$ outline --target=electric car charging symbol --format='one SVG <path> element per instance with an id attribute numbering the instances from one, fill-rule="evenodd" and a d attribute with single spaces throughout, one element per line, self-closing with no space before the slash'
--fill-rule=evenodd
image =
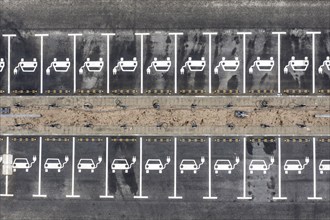
<path id="1" fill-rule="evenodd" d="M 193 171 L 193 172 L 195 175 L 200 168 L 202 164 L 203 165 L 205 161 L 205 159 L 202 155 L 201 159 L 201 163 L 197 165 L 196 161 L 193 159 L 184 159 L 181 161 L 180 168 L 180 173 L 183 174 L 185 170 L 186 171 Z"/>
<path id="2" fill-rule="evenodd" d="M 37 59 L 35 58 L 33 58 L 33 61 L 24 61 L 24 58 L 21 58 L 21 60 L 18 64 L 14 69 L 14 75 L 17 75 L 18 74 L 18 70 L 21 69 L 23 73 L 24 72 L 34 72 L 36 70 L 38 63 L 37 64 Z"/>
<path id="3" fill-rule="evenodd" d="M 252 74 L 254 71 L 255 67 L 259 70 L 257 71 L 264 72 L 268 72 L 272 71 L 272 70 L 274 66 L 274 62 L 273 57 L 272 58 L 271 56 L 269 60 L 261 60 L 260 57 L 257 57 L 257 59 L 249 69 L 249 73 Z"/>
<path id="4" fill-rule="evenodd" d="M 102 69 L 104 64 L 103 58 L 99 58 L 99 61 L 91 61 L 90 58 L 87 58 L 83 65 L 84 66 L 81 66 L 79 70 L 79 74 L 83 74 L 84 68 L 86 67 L 89 72 L 101 72 Z"/>
<path id="5" fill-rule="evenodd" d="M 16 172 L 17 169 L 25 169 L 26 172 L 30 171 L 29 170 L 36 161 L 37 159 L 36 155 L 33 155 L 32 161 L 30 164 L 27 158 L 15 158 L 12 165 L 13 169 L 13 172 Z"/>
<path id="6" fill-rule="evenodd" d="M 167 163 L 163 164 L 160 159 L 148 159 L 148 160 L 145 165 L 146 174 L 147 173 L 148 173 L 152 170 L 158 171 L 159 173 L 163 173 L 162 172 L 170 162 L 171 160 L 169 156 L 166 158 L 166 162 Z"/>
<path id="7" fill-rule="evenodd" d="M 66 61 L 58 61 L 57 58 L 54 58 L 53 62 L 51 63 L 49 67 L 47 67 L 46 72 L 47 75 L 50 75 L 50 72 L 51 68 L 54 68 L 54 71 L 57 72 L 67 72 L 70 67 L 70 63 L 69 58 L 66 58 Z"/>
<path id="8" fill-rule="evenodd" d="M 286 74 L 291 71 L 289 70 L 298 71 L 302 71 L 300 72 L 306 71 L 309 65 L 308 57 L 304 57 L 306 58 L 303 60 L 296 60 L 294 56 L 293 55 L 291 59 L 288 64 L 289 65 L 286 65 L 284 69 L 284 73 Z"/>
<path id="9" fill-rule="evenodd" d="M 117 64 L 113 69 L 113 75 L 116 75 L 119 70 L 123 72 L 134 72 L 136 70 L 137 64 L 137 58 L 135 57 L 134 56 L 133 61 L 124 61 L 124 58 L 120 58 L 120 60 Z"/>
<path id="10" fill-rule="evenodd" d="M 330 160 L 322 160 L 320 163 L 319 168 L 320 174 L 322 174 L 326 171 L 330 171 Z"/>
<path id="11" fill-rule="evenodd" d="M 205 58 L 203 57 L 202 56 L 201 60 L 192 60 L 192 57 L 190 57 L 189 56 L 188 61 L 186 61 L 184 66 L 181 67 L 180 72 L 182 74 L 184 74 L 184 69 L 187 68 L 190 70 L 188 71 L 203 71 L 206 63 L 205 62 Z"/>
<path id="12" fill-rule="evenodd" d="M 249 167 L 250 173 L 251 174 L 253 174 L 254 171 L 263 171 L 263 175 L 264 173 L 265 175 L 270 168 L 272 164 L 273 166 L 274 161 L 275 161 L 273 156 L 272 155 L 270 159 L 270 163 L 267 167 L 266 161 L 265 163 L 265 160 L 252 160 Z"/>
<path id="13" fill-rule="evenodd" d="M 319 74 L 323 74 L 324 73 L 328 74 L 329 78 L 330 76 L 330 57 L 328 56 L 327 56 L 325 61 L 323 61 L 323 63 L 318 69 Z"/>
<path id="14" fill-rule="evenodd" d="M 113 161 L 111 166 L 112 172 L 113 173 L 115 173 L 117 169 L 118 170 L 124 170 L 126 174 L 127 172 L 128 174 L 128 170 L 132 168 L 132 167 L 135 163 L 136 162 L 136 158 L 134 155 L 132 158 L 132 163 L 130 164 L 129 165 L 127 159 L 114 159 L 114 161 Z"/>
<path id="15" fill-rule="evenodd" d="M 285 175 L 286 173 L 287 175 L 289 171 L 297 171 L 299 175 L 300 174 L 302 173 L 302 170 L 304 170 L 306 165 L 308 164 L 310 160 L 309 161 L 309 157 L 306 157 L 305 159 L 305 163 L 302 165 L 300 161 L 301 160 L 287 160 L 284 166 Z"/>
<path id="16" fill-rule="evenodd" d="M 81 158 L 78 163 L 77 166 L 78 171 L 79 173 L 83 170 L 90 170 L 92 174 L 93 172 L 94 174 L 94 171 L 102 161 L 102 157 L 100 155 L 98 158 L 98 162 L 95 164 L 93 160 L 94 159 L 89 159 Z"/>
<path id="17" fill-rule="evenodd" d="M 228 171 L 228 174 L 231 174 L 232 170 L 234 170 L 236 166 L 237 166 L 240 161 L 239 157 L 236 157 L 235 159 L 235 163 L 232 165 L 231 161 L 229 160 L 220 159 L 216 161 L 215 165 L 214 163 L 214 168 L 215 174 L 218 174 L 219 171 Z"/>
<path id="18" fill-rule="evenodd" d="M 58 170 L 58 172 L 61 172 L 61 169 L 63 169 L 65 164 L 69 161 L 69 158 L 66 154 L 65 158 L 65 162 L 63 162 L 63 165 L 61 162 L 59 158 L 48 158 L 45 163 L 44 166 L 45 172 L 48 172 L 49 168 L 50 169 Z"/>
<path id="19" fill-rule="evenodd" d="M 2 72 L 5 66 L 4 58 L 0 58 L 0 72 Z"/>
<path id="20" fill-rule="evenodd" d="M 166 60 L 164 60 L 158 61 L 156 57 L 155 57 L 151 64 L 147 69 L 147 74 L 150 74 L 151 73 L 151 69 L 152 67 L 156 70 L 154 71 L 161 72 L 165 72 L 169 71 L 169 70 L 171 66 L 170 56 L 169 58 L 168 56 Z"/>
<path id="21" fill-rule="evenodd" d="M 239 62 L 238 56 L 237 58 L 236 56 L 234 60 L 225 60 L 225 57 L 222 57 L 222 61 L 219 62 L 219 63 L 214 69 L 215 74 L 218 74 L 220 66 L 221 66 L 224 71 L 232 72 L 237 71 L 238 68 L 240 64 L 240 60 Z"/>

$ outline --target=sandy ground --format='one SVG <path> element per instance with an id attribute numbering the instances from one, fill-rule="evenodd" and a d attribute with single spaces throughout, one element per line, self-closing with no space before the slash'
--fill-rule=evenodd
<path id="1" fill-rule="evenodd" d="M 75 108 L 65 108 L 57 107 L 48 109 L 47 107 L 34 107 L 12 108 L 12 114 L 40 114 L 41 118 L 1 118 L 0 124 L 5 127 L 20 124 L 29 124 L 30 127 L 37 130 L 42 130 L 45 126 L 49 126 L 57 124 L 62 127 L 69 126 L 83 126 L 87 124 L 92 124 L 93 126 L 112 127 L 120 126 L 151 127 L 161 124 L 165 127 L 190 127 L 194 123 L 198 126 L 212 127 L 217 126 L 225 126 L 232 123 L 235 127 L 255 127 L 263 124 L 274 127 L 286 127 L 298 124 L 303 124 L 307 126 L 330 126 L 330 118 L 314 118 L 315 114 L 329 114 L 329 109 L 319 108 L 302 108 L 300 109 L 294 108 L 272 107 L 264 108 L 242 107 L 238 109 L 234 108 L 198 108 L 194 109 L 188 108 L 169 108 L 165 109 L 141 108 L 131 108 L 123 109 L 119 107 L 107 106 L 102 107 L 95 107 L 91 109 Z M 234 115 L 235 110 L 247 111 L 249 117 L 243 118 L 236 118 Z"/>

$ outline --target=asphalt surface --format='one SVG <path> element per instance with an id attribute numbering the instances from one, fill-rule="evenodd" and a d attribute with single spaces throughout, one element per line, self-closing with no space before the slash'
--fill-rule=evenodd
<path id="1" fill-rule="evenodd" d="M 208 93 L 209 83 L 209 70 L 211 70 L 211 92 L 214 93 L 218 90 L 231 90 L 243 93 L 243 41 L 242 36 L 237 35 L 238 29 L 207 29 L 203 30 L 184 30 L 183 35 L 178 37 L 177 44 L 177 70 L 178 94 L 182 94 L 181 90 L 199 90 L 200 94 Z M 141 84 L 141 42 L 140 37 L 135 35 L 136 31 L 115 30 L 116 35 L 110 37 L 109 51 L 110 55 L 109 61 L 107 57 L 107 44 L 106 37 L 101 35 L 105 31 L 101 30 L 88 31 L 84 30 L 76 30 L 75 32 L 84 34 L 77 37 L 76 82 L 77 91 L 91 89 L 102 90 L 101 95 L 106 95 L 107 87 L 107 67 L 109 63 L 110 81 L 110 93 L 114 94 L 114 90 L 128 89 L 139 95 Z M 36 90 L 40 95 L 40 38 L 33 35 L 40 33 L 46 33 L 50 36 L 44 38 L 44 47 L 43 89 L 45 95 L 47 90 L 66 90 L 68 95 L 73 94 L 74 74 L 73 37 L 68 36 L 69 31 L 37 30 L 22 31 L 16 32 L 1 30 L 2 34 L 16 33 L 17 37 L 11 38 L 11 90 Z M 258 30 L 248 29 L 253 33 L 246 36 L 246 93 L 250 93 L 255 90 L 268 90 L 268 94 L 273 94 L 277 92 L 278 85 L 277 44 L 277 35 L 272 34 L 276 29 L 262 29 Z M 288 89 L 306 89 L 308 94 L 312 94 L 312 35 L 306 34 L 306 30 L 280 29 L 288 34 L 281 37 L 281 54 L 280 58 L 281 86 L 281 92 Z M 143 42 L 143 90 L 144 94 L 149 90 L 168 90 L 170 94 L 174 94 L 175 49 L 175 41 L 168 31 L 154 31 L 149 31 L 151 36 L 145 36 Z M 329 74 L 319 74 L 317 70 L 323 63 L 328 53 L 329 37 L 329 29 L 323 29 L 321 35 L 316 35 L 315 51 L 316 93 L 321 89 L 330 89 L 330 84 Z M 119 71 L 115 76 L 111 73 L 121 58 L 125 60 L 132 60 L 137 57 L 138 64 L 134 72 L 125 72 Z M 293 55 L 298 61 L 308 57 L 309 65 L 306 71 L 294 71 L 290 68 L 288 73 L 284 73 L 284 69 Z M 46 70 L 55 57 L 59 62 L 69 58 L 71 65 L 66 73 L 56 72 L 51 68 L 50 76 L 46 74 Z M 214 70 L 223 57 L 227 60 L 234 60 L 237 56 L 240 63 L 237 71 L 224 71 L 220 66 L 219 73 L 215 74 Z M 201 60 L 203 56 L 206 63 L 203 71 L 189 71 L 186 67 L 183 75 L 179 71 L 190 57 L 194 60 Z M 12 72 L 22 58 L 29 62 L 36 58 L 38 65 L 34 72 L 23 72 L 19 70 L 17 76 Z M 249 75 L 249 69 L 259 57 L 264 60 L 274 59 L 274 66 L 271 71 L 258 71 L 254 66 L 254 72 Z M 147 69 L 155 58 L 159 60 L 166 60 L 168 56 L 171 61 L 170 70 L 157 72 L 151 67 L 151 73 L 147 75 Z M 104 65 L 100 72 L 89 71 L 85 69 L 81 75 L 77 72 L 88 58 L 93 61 L 104 60 Z M 3 36 L 0 40 L 0 56 L 8 64 L 7 49 L 7 39 Z M 7 91 L 8 86 L 7 65 L 2 72 L 0 79 L 1 90 Z M 202 34 L 206 32 L 218 32 L 218 35 L 212 36 L 211 47 L 211 66 L 209 66 L 209 44 L 208 36 Z"/>
<path id="2" fill-rule="evenodd" d="M 217 141 L 226 137 L 212 137 L 211 184 L 211 195 L 218 198 L 214 200 L 206 200 L 202 198 L 209 195 L 208 144 L 208 137 L 199 137 L 199 142 L 188 142 L 189 137 L 177 137 L 177 196 L 183 196 L 178 200 L 172 200 L 168 198 L 174 194 L 174 150 L 173 145 L 174 137 L 163 138 L 163 142 L 150 142 L 149 137 L 143 137 L 142 168 L 142 193 L 140 189 L 140 152 L 139 137 L 121 137 L 134 140 L 130 142 L 112 140 L 117 137 L 109 137 L 109 151 L 108 196 L 113 194 L 114 198 L 102 199 L 98 196 L 105 194 L 105 177 L 106 160 L 105 137 L 95 137 L 93 142 L 89 136 L 89 141 L 82 140 L 76 136 L 74 158 L 72 148 L 72 138 L 67 136 L 67 141 L 49 141 L 53 136 L 43 137 L 42 154 L 41 181 L 41 193 L 48 198 L 32 198 L 38 191 L 39 142 L 36 136 L 34 141 L 15 141 L 10 136 L 9 152 L 16 158 L 26 158 L 31 162 L 33 155 L 37 155 L 37 160 L 28 171 L 18 169 L 9 179 L 8 191 L 15 196 L 10 198 L 1 197 L 1 218 L 6 219 L 92 219 L 154 219 L 155 214 L 159 219 L 173 218 L 177 219 L 186 218 L 206 218 L 217 219 L 216 214 L 219 210 L 224 213 L 223 219 L 258 219 L 266 214 L 263 209 L 280 209 L 279 213 L 269 219 L 326 219 L 329 214 L 327 207 L 330 196 L 329 172 L 319 173 L 319 165 L 321 161 L 330 157 L 329 144 L 321 142 L 316 139 L 316 171 L 317 195 L 324 198 L 320 201 L 310 201 L 306 198 L 313 196 L 313 159 L 312 142 L 310 137 L 296 137 L 308 141 L 301 143 L 286 142 L 287 137 L 282 137 L 282 157 L 281 161 L 282 193 L 288 199 L 283 201 L 276 201 L 272 198 L 279 195 L 279 176 L 278 169 L 279 163 L 277 142 L 255 142 L 259 137 L 247 137 L 246 176 L 246 195 L 253 198 L 249 201 L 243 201 L 236 198 L 243 195 L 243 168 L 244 164 L 243 147 L 243 138 L 234 138 L 232 143 Z M 137 161 L 128 172 L 120 171 L 113 173 L 111 164 L 114 159 L 124 158 L 131 162 L 134 155 Z M 195 175 L 191 170 L 180 174 L 179 164 L 184 159 L 194 159 L 198 165 L 202 156 L 206 159 Z M 146 172 L 144 166 L 148 159 L 160 159 L 165 165 L 167 156 L 172 159 L 162 173 L 155 171 Z M 304 164 L 306 156 L 310 158 L 309 162 L 299 175 L 296 171 L 290 171 L 286 175 L 283 169 L 285 161 L 295 159 Z M 229 160 L 234 165 L 236 156 L 241 159 L 230 174 L 225 171 L 214 172 L 214 165 L 217 159 Z M 89 170 L 78 171 L 77 165 L 81 158 L 93 159 L 96 164 L 98 156 L 102 156 L 102 161 L 92 174 Z M 47 158 L 57 158 L 64 162 L 65 155 L 69 157 L 68 163 L 59 171 L 55 170 L 44 171 L 44 164 Z M 265 174 L 261 171 L 249 172 L 250 163 L 254 160 L 264 160 L 268 166 L 273 155 L 274 163 Z M 74 191 L 72 191 L 72 166 L 75 158 Z M 233 209 L 244 206 L 245 211 L 233 213 L 227 209 Z M 6 145 L 4 139 L 1 143 L 0 154 L 5 152 Z M 5 181 L 2 175 L 0 181 L 2 194 L 5 187 Z M 65 198 L 71 194 L 80 195 L 80 198 Z M 145 199 L 133 198 L 138 195 L 147 196 Z M 41 202 L 43 203 L 42 208 L 37 208 Z M 197 206 L 201 210 L 196 215 Z M 150 137 L 158 140 L 163 137 Z M 22 206 L 19 212 L 16 206 Z M 275 137 L 266 137 L 270 140 Z M 306 206 L 304 210 L 300 208 Z"/>
<path id="3" fill-rule="evenodd" d="M 325 0 L 311 1 L 304 0 L 302 1 L 295 0 L 287 1 L 263 1 L 259 0 L 249 1 L 239 0 L 231 1 L 227 0 L 223 1 L 204 1 L 194 0 L 189 2 L 182 0 L 168 1 L 164 0 L 155 2 L 151 0 L 144 1 L 130 0 L 119 1 L 115 0 L 94 0 L 89 2 L 78 0 L 65 0 L 44 2 L 39 0 L 20 2 L 2 1 L 1 4 L 2 11 L 1 16 L 1 27 L 5 29 L 91 29 L 99 28 L 108 29 L 165 29 L 178 30 L 194 28 L 217 28 L 221 27 L 228 28 L 276 28 L 276 29 L 285 27 L 292 28 L 307 28 L 311 29 L 322 28 L 329 28 L 330 24 L 329 13 L 330 2 Z"/>
<path id="4" fill-rule="evenodd" d="M 100 0 L 85 1 L 79 0 L 44 1 L 39 0 L 23 1 L 2 0 L 0 4 L 0 34 L 18 34 L 12 41 L 11 72 L 22 57 L 28 60 L 39 59 L 40 45 L 35 33 L 50 33 L 44 43 L 44 69 L 55 57 L 59 60 L 73 59 L 73 40 L 67 33 L 83 33 L 83 37 L 77 37 L 77 71 L 86 59 L 96 60 L 102 57 L 105 62 L 101 73 L 92 72 L 77 76 L 77 89 L 106 89 L 105 70 L 108 61 L 112 69 L 122 56 L 126 60 L 136 57 L 140 60 L 140 39 L 133 34 L 139 32 L 151 32 L 150 37 L 145 37 L 144 73 L 154 57 L 163 58 L 169 56 L 173 62 L 173 38 L 168 39 L 167 32 L 182 31 L 184 35 L 178 37 L 178 74 L 182 64 L 190 56 L 197 59 L 205 56 L 207 63 L 205 70 L 177 76 L 179 89 L 208 89 L 208 68 L 214 68 L 224 55 L 227 59 L 242 56 L 242 38 L 236 36 L 235 31 L 252 31 L 253 35 L 247 36 L 247 70 L 259 55 L 263 60 L 273 56 L 277 63 L 277 38 L 271 35 L 270 31 L 287 31 L 288 35 L 282 36 L 281 67 L 282 69 L 294 55 L 298 60 L 307 57 L 311 63 L 311 36 L 303 33 L 307 30 L 322 31 L 316 37 L 315 71 L 329 55 L 330 1 L 287 0 L 283 1 L 246 1 L 240 0 L 232 1 L 178 0 L 174 1 Z M 71 191 L 72 146 L 70 142 L 44 143 L 43 162 L 49 157 L 59 157 L 62 161 L 67 154 L 70 159 L 61 172 L 42 172 L 42 193 L 47 193 L 48 198 L 32 198 L 32 194 L 37 192 L 38 160 L 27 173 L 21 170 L 9 177 L 9 192 L 15 194 L 13 198 L 0 197 L 0 219 L 282 219 L 330 219 L 329 202 L 330 195 L 329 173 L 317 174 L 317 195 L 322 196 L 324 200 L 306 200 L 313 194 L 312 173 L 312 143 L 282 143 L 282 167 L 286 159 L 299 159 L 302 164 L 307 155 L 311 159 L 302 174 L 282 172 L 282 195 L 289 198 L 285 201 L 272 201 L 273 196 L 278 195 L 278 146 L 248 143 L 247 166 L 254 159 L 269 160 L 271 155 L 275 155 L 275 163 L 266 174 L 247 172 L 247 194 L 253 197 L 253 201 L 238 201 L 236 196 L 242 196 L 242 160 L 232 174 L 212 174 L 212 194 L 219 197 L 213 201 L 201 199 L 208 194 L 207 157 L 207 144 L 178 142 L 178 160 L 187 157 L 198 160 L 205 154 L 206 161 L 197 174 L 188 173 L 178 174 L 178 195 L 183 196 L 183 200 L 171 200 L 167 197 L 173 195 L 173 165 L 172 161 L 162 174 L 155 173 L 143 174 L 143 195 L 148 195 L 149 199 L 134 199 L 133 196 L 139 193 L 139 147 L 137 143 L 109 143 L 109 162 L 116 157 L 131 157 L 136 154 L 138 160 L 129 173 L 109 173 L 109 194 L 115 194 L 115 199 L 101 199 L 97 196 L 104 194 L 105 183 L 104 143 L 77 143 L 75 163 L 84 156 L 95 159 L 102 154 L 103 161 L 93 174 L 87 172 L 75 173 L 75 191 L 82 198 L 65 198 Z M 235 74 L 221 72 L 217 75 L 212 73 L 212 89 L 237 89 L 242 91 L 242 64 Z M 276 89 L 277 66 L 270 72 L 247 75 L 247 89 Z M 282 74 L 282 89 L 311 89 L 311 64 L 305 73 L 299 73 L 298 79 L 294 79 L 296 73 Z M 140 62 L 135 73 L 111 76 L 110 89 L 140 89 Z M 72 65 L 67 73 L 44 75 L 45 89 L 56 89 L 73 90 Z M 145 89 L 173 89 L 173 66 L 168 73 L 144 75 Z M 40 89 L 39 66 L 34 73 L 12 75 L 12 89 Z M 173 145 L 168 143 L 144 144 L 143 161 L 152 157 L 164 160 L 173 154 Z M 223 157 L 232 161 L 235 155 L 242 157 L 242 142 L 232 144 L 214 143 L 212 160 Z M 30 160 L 39 151 L 37 142 L 11 143 L 10 151 L 16 157 L 26 157 Z M 317 163 L 330 157 L 329 143 L 317 143 L 316 155 Z M 330 88 L 329 74 L 316 74 L 316 90 Z M 219 32 L 213 37 L 212 50 L 212 67 L 208 66 L 208 39 L 201 35 L 205 31 Z M 106 41 L 100 32 L 116 32 L 116 36 L 111 38 L 110 61 L 106 60 Z M 7 40 L 0 36 L 0 58 L 7 60 Z M 0 75 L 0 90 L 7 90 L 7 68 Z M 4 176 L 0 175 L 0 191 L 4 191 Z M 0 154 L 4 154 L 5 142 L 0 141 Z"/>

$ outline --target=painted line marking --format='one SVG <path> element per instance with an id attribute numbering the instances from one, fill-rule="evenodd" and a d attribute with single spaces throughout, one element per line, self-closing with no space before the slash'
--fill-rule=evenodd
<path id="1" fill-rule="evenodd" d="M 140 75 L 141 79 L 139 80 L 141 81 L 140 84 L 140 93 L 143 94 L 143 75 L 144 77 L 143 70 L 143 45 L 144 41 L 143 43 L 143 36 L 150 35 L 149 33 L 135 33 L 135 35 L 140 36 L 141 36 L 140 40 L 141 40 L 140 44 L 141 48 L 141 55 L 139 56 L 141 56 L 140 60 L 141 58 L 140 65 L 141 72 Z"/>
<path id="2" fill-rule="evenodd" d="M 177 196 L 177 137 L 174 137 L 174 195 L 172 196 L 167 197 L 170 199 L 182 199 L 182 196 Z"/>
<path id="3" fill-rule="evenodd" d="M 149 197 L 147 196 L 143 196 L 142 191 L 142 172 L 143 174 L 142 169 L 142 158 L 143 146 L 142 137 L 140 137 L 140 162 L 139 166 L 140 170 L 139 171 L 140 175 L 139 182 L 139 194 L 138 196 L 134 196 L 134 198 L 146 199 Z"/>
<path id="4" fill-rule="evenodd" d="M 211 137 L 209 137 L 208 140 L 208 151 L 209 165 L 208 163 L 209 167 L 209 184 L 208 182 L 209 192 L 208 190 L 209 195 L 205 197 L 202 198 L 205 199 L 217 199 L 217 197 L 212 197 L 211 188 L 212 190 L 211 185 L 211 167 L 212 159 L 211 154 L 212 156 L 211 151 L 212 144 L 211 139 Z"/>
<path id="5" fill-rule="evenodd" d="M 246 194 L 246 136 L 245 138 L 244 136 L 243 141 L 244 139 L 243 144 L 244 142 L 243 147 L 243 197 L 237 197 L 237 199 L 242 200 L 249 200 L 253 198 L 251 197 L 247 197 Z"/>
<path id="6" fill-rule="evenodd" d="M 42 157 L 42 137 L 39 137 L 39 159 L 38 176 L 38 194 L 34 194 L 31 196 L 36 197 L 45 198 L 48 196 L 46 195 L 42 195 L 41 192 L 41 173 Z"/>
<path id="7" fill-rule="evenodd" d="M 10 68 L 11 62 L 10 63 L 11 59 L 11 37 L 16 37 L 16 34 L 4 34 L 1 36 L 9 38 L 8 39 L 7 56 L 8 56 L 7 61 L 7 82 L 8 80 L 7 89 L 7 93 L 10 94 L 11 88 L 10 86 L 11 82 Z"/>
<path id="8" fill-rule="evenodd" d="M 174 64 L 174 93 L 177 94 L 177 36 L 179 35 L 183 35 L 183 33 L 181 32 L 172 32 L 174 33 L 169 33 L 169 35 L 174 35 L 174 56 L 175 54 L 174 62 L 175 66 Z"/>
<path id="9" fill-rule="evenodd" d="M 108 169 L 109 161 L 108 159 L 109 155 L 108 157 L 109 150 L 108 152 L 109 139 L 110 138 L 106 137 L 106 163 L 105 165 L 106 167 L 105 171 L 106 169 L 105 176 L 105 195 L 100 195 L 100 198 L 114 198 L 114 196 L 110 195 L 108 195 Z"/>
<path id="10" fill-rule="evenodd" d="M 115 36 L 115 33 L 101 33 L 102 36 L 106 36 L 107 38 L 107 94 L 111 93 L 110 92 L 110 36 Z"/>
<path id="11" fill-rule="evenodd" d="M 212 35 L 216 35 L 219 33 L 215 32 L 205 32 L 202 34 L 210 36 L 209 37 L 209 94 L 213 93 L 212 92 L 212 61 L 211 63 L 212 59 L 211 54 L 212 52 L 211 50 L 212 46 L 211 48 L 212 42 Z"/>
<path id="12" fill-rule="evenodd" d="M 317 197 L 316 194 L 316 140 L 314 136 L 313 139 L 313 197 L 309 197 L 306 199 L 311 200 L 322 200 L 322 197 Z"/>
<path id="13" fill-rule="evenodd" d="M 49 36 L 49 34 L 35 34 L 35 36 L 40 37 L 40 94 L 43 94 L 43 44 L 44 40 L 43 38 L 47 36 Z"/>
<path id="14" fill-rule="evenodd" d="M 278 54 L 277 58 L 278 64 L 278 95 L 282 94 L 281 93 L 281 67 L 280 63 L 281 49 L 281 35 L 285 35 L 287 33 L 285 32 L 272 32 L 272 34 L 277 34 L 278 40 Z"/>
<path id="15" fill-rule="evenodd" d="M 9 178 L 8 180 L 9 176 L 7 174 L 5 177 L 5 194 L 0 194 L 1 197 L 12 197 L 15 195 L 11 194 L 8 194 L 8 182 Z M 7 135 L 6 140 L 6 154 L 9 154 L 9 138 Z"/>
<path id="16" fill-rule="evenodd" d="M 71 195 L 66 195 L 67 198 L 78 198 L 81 196 L 79 195 L 75 195 L 74 192 L 74 183 L 75 167 L 75 137 L 73 137 L 72 142 L 72 183 L 71 181 L 72 186 L 71 191 Z"/>
<path id="17" fill-rule="evenodd" d="M 277 197 L 273 197 L 274 200 L 285 200 L 288 198 L 286 197 L 282 197 L 281 179 L 281 171 L 282 167 L 281 156 L 281 139 L 282 138 L 278 137 L 278 174 L 279 190 L 278 188 L 279 192 L 279 196 Z"/>
<path id="18" fill-rule="evenodd" d="M 312 36 L 312 92 L 314 95 L 315 91 L 315 34 L 321 34 L 321 32 L 306 32 L 306 34 L 311 34 Z"/>
<path id="19" fill-rule="evenodd" d="M 246 35 L 249 35 L 253 33 L 251 32 L 237 32 L 238 35 L 243 35 L 243 94 L 247 93 L 246 92 Z"/>
<path id="20" fill-rule="evenodd" d="M 78 33 L 74 33 L 76 34 L 68 34 L 68 36 L 73 36 L 74 42 L 74 46 L 73 50 L 74 56 L 73 54 L 74 58 L 74 64 L 73 69 L 74 67 L 73 76 L 73 93 L 76 93 L 76 37 L 78 36 L 82 36 L 82 34 Z"/>

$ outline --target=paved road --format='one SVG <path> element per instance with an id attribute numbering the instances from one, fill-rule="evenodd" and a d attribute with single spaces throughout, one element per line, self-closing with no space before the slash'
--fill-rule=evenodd
<path id="1" fill-rule="evenodd" d="M 96 0 L 90 1 L 72 0 L 48 1 L 34 0 L 21 2 L 3 1 L 0 4 L 1 8 L 1 29 L 17 30 L 26 29 L 90 29 L 101 28 L 109 30 L 122 29 L 158 29 L 179 30 L 193 28 L 264 28 L 306 28 L 313 29 L 330 27 L 330 18 L 329 11 L 330 5 L 329 1 L 323 0 L 312 1 L 304 0 L 267 1 L 257 0 L 250 1 L 238 0 L 232 1 L 228 0 L 216 1 L 199 0 L 187 1 L 183 0 L 167 1 L 164 0 L 155 2 L 150 0 L 145 1 L 129 0 L 120 1 L 112 0 Z"/>

